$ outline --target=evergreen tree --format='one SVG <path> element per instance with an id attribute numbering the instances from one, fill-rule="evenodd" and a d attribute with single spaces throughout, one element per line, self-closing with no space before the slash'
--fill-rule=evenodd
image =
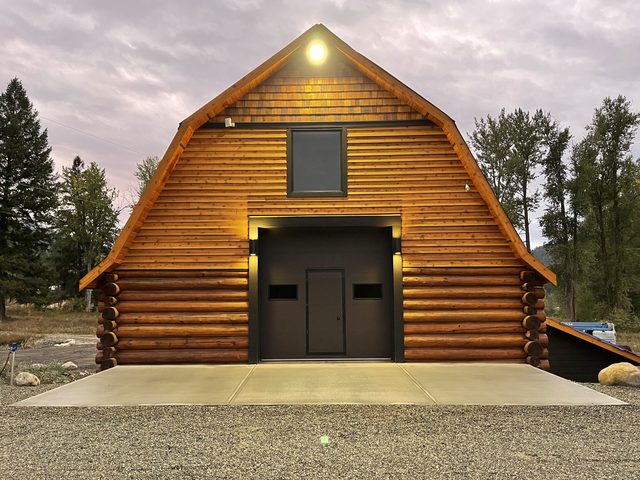
<path id="1" fill-rule="evenodd" d="M 64 295 L 69 297 L 78 295 L 78 283 L 81 277 L 93 268 L 108 252 L 116 238 L 119 211 L 115 206 L 118 191 L 108 186 L 104 169 L 99 168 L 94 161 L 87 168 L 79 156 L 74 158 L 71 168 L 63 168 L 60 205 L 57 220 L 57 237 L 53 255 Z M 91 306 L 91 293 L 87 292 L 87 311 Z"/>
<path id="2" fill-rule="evenodd" d="M 53 210 L 56 204 L 56 184 L 46 129 L 42 130 L 35 110 L 19 80 L 15 77 L 0 96 L 0 320 L 6 319 L 6 299 L 15 299 L 22 302 L 40 303 L 47 295 L 49 287 L 42 255 L 49 245 Z"/>

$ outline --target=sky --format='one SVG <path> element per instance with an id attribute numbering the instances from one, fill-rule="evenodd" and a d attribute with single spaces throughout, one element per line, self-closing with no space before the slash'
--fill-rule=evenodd
<path id="1" fill-rule="evenodd" d="M 0 90 L 14 77 L 20 78 L 48 133 L 57 170 L 69 165 L 76 154 L 105 168 L 110 182 L 126 197 L 135 189 L 135 164 L 151 154 L 162 157 L 179 124 L 185 118 L 316 23 L 323 23 L 343 40 L 454 118 L 466 139 L 474 127 L 474 119 L 496 114 L 503 108 L 543 109 L 563 126 L 571 127 L 574 143 L 580 140 L 593 112 L 606 96 L 626 95 L 636 111 L 640 109 L 640 2 L 634 0 L 609 2 L 590 0 L 527 1 L 333 0 L 181 0 L 68 0 L 0 0 Z M 544 242 L 536 220 L 532 226 L 533 245 Z M 633 154 L 640 155 L 637 143 Z"/>

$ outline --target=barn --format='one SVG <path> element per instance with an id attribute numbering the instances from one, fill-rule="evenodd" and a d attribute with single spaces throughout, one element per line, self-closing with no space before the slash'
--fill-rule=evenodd
<path id="1" fill-rule="evenodd" d="M 80 288 L 100 289 L 97 362 L 100 369 L 129 364 L 215 363 L 360 359 L 423 362 L 446 361 L 524 363 L 549 369 L 544 308 L 544 283 L 555 283 L 555 275 L 528 253 L 489 186 L 452 118 L 355 50 L 322 25 L 314 26 L 182 122 L 155 174 L 107 257 L 81 280 Z"/>

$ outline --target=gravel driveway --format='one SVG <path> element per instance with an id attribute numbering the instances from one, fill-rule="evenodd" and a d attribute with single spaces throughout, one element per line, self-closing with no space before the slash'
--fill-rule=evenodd
<path id="1" fill-rule="evenodd" d="M 593 386 L 598 390 L 633 404 L 620 407 L 441 407 L 401 406 L 299 406 L 241 407 L 237 406 L 191 407 L 15 408 L 6 405 L 52 387 L 21 388 L 2 386 L 0 390 L 0 478 L 129 479 L 187 479 L 220 478 L 230 479 L 323 478 L 373 479 L 386 478 L 516 479 L 567 478 L 603 479 L 638 478 L 640 473 L 640 389 Z M 322 435 L 328 436 L 328 445 L 321 444 Z"/>

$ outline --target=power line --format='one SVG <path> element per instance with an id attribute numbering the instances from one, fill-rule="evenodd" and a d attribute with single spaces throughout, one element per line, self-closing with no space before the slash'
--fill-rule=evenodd
<path id="1" fill-rule="evenodd" d="M 82 134 L 118 147 L 125 150 L 135 153 L 139 155 L 144 156 L 144 154 L 134 149 L 121 144 L 95 135 L 90 133 L 68 125 L 62 123 L 48 118 L 41 115 L 39 117 L 47 121 Z"/>

